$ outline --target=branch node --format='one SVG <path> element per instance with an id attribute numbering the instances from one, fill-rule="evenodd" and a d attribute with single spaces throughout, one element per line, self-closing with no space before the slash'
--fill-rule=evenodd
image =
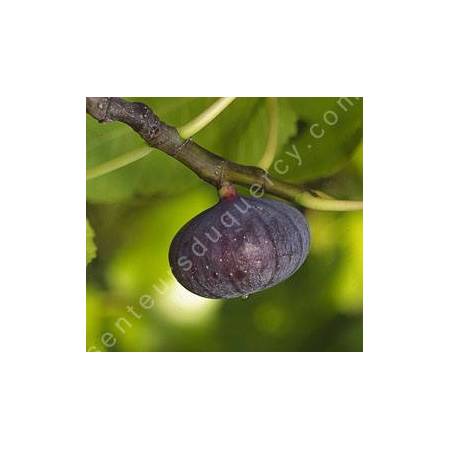
<path id="1" fill-rule="evenodd" d="M 215 172 L 216 175 L 218 175 L 218 188 L 222 187 L 225 183 L 228 183 L 226 179 L 226 175 L 227 161 L 223 160 L 217 165 Z"/>
<path id="2" fill-rule="evenodd" d="M 186 146 L 192 142 L 192 140 L 193 139 L 189 138 L 185 140 L 180 144 L 181 145 L 176 146 L 173 152 L 173 157 L 177 159 L 178 159 L 178 155 L 182 153 Z"/>
<path id="3" fill-rule="evenodd" d="M 261 180 L 259 183 L 261 187 L 264 191 L 265 192 L 267 187 L 267 183 L 273 184 L 269 178 L 269 175 L 267 171 L 261 168 L 258 168 L 256 169 L 258 180 Z"/>
<path id="4" fill-rule="evenodd" d="M 105 122 L 110 122 L 113 120 L 108 117 L 109 107 L 111 103 L 111 97 L 86 97 L 86 107 L 87 111 L 97 120 L 102 123 Z"/>
<path id="5" fill-rule="evenodd" d="M 108 117 L 109 107 L 111 103 L 111 98 L 109 97 L 107 97 L 105 103 L 104 101 L 104 105 L 101 101 L 99 104 L 99 109 L 101 109 L 101 111 L 104 107 L 104 115 L 103 119 L 100 120 L 100 122 L 104 122 L 108 120 Z"/>

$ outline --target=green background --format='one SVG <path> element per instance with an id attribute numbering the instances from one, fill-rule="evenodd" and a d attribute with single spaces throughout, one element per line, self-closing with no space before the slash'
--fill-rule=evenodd
<path id="1" fill-rule="evenodd" d="M 311 252 L 306 262 L 294 276 L 277 286 L 251 296 L 245 300 L 209 300 L 195 296 L 178 284 L 171 274 L 168 263 L 168 250 L 175 233 L 190 219 L 218 201 L 216 191 L 181 164 L 156 149 L 143 159 L 111 173 L 87 182 L 87 262 L 87 350 L 94 351 L 362 351 L 362 212 L 324 212 L 305 210 L 312 236 Z M 269 171 L 279 178 L 321 190 L 340 199 L 362 199 L 362 98 L 324 98 L 278 98 L 278 148 L 275 160 L 281 160 L 289 170 L 281 177 L 273 168 Z M 238 163 L 255 165 L 263 154 L 268 132 L 268 117 L 265 98 L 238 98 L 210 124 L 195 136 L 195 140 L 208 149 Z M 100 124 L 87 115 L 87 167 L 91 168 L 134 149 L 145 147 L 143 140 L 124 124 Z M 127 98 L 147 103 L 161 119 L 174 126 L 182 126 L 214 102 L 214 98 Z M 151 296 L 153 306 L 146 311 L 138 301 L 144 295 Z M 310 128 L 313 124 L 324 133 L 320 140 L 311 135 Z M 301 156 L 301 164 L 291 156 L 293 144 Z M 111 333 L 108 347 L 101 342 L 105 333 Z"/>

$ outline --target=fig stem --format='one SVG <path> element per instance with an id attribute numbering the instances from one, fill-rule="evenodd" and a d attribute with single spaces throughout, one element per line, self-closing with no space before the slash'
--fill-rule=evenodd
<path id="1" fill-rule="evenodd" d="M 156 148 L 176 159 L 198 175 L 203 180 L 219 188 L 226 182 L 249 187 L 251 195 L 260 196 L 266 192 L 308 208 L 325 211 L 352 211 L 362 209 L 363 203 L 359 201 L 336 200 L 322 197 L 315 197 L 303 187 L 276 179 L 259 167 L 241 165 L 223 158 L 205 149 L 190 139 L 183 139 L 176 128 L 162 122 L 156 114 L 145 104 L 136 102 L 130 102 L 118 97 L 86 97 L 86 109 L 89 114 L 100 122 L 110 122 L 117 121 L 127 124 L 137 132 L 151 147 Z"/>
<path id="2" fill-rule="evenodd" d="M 223 200 L 230 200 L 235 199 L 238 195 L 237 191 L 235 187 L 232 183 L 226 182 L 225 182 L 219 187 L 218 191 L 219 197 Z"/>

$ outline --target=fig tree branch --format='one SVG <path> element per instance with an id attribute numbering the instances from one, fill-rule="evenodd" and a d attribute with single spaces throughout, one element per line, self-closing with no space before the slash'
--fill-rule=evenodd
<path id="1" fill-rule="evenodd" d="M 250 187 L 250 192 L 258 196 L 263 191 L 312 209 L 331 211 L 349 211 L 362 209 L 362 202 L 338 200 L 319 197 L 296 185 L 279 180 L 274 178 L 261 168 L 243 165 L 227 160 L 205 149 L 190 139 L 183 139 L 179 134 L 176 128 L 162 122 L 154 112 L 145 104 L 136 102 L 130 102 L 118 97 L 87 97 L 86 102 L 86 109 L 89 114 L 100 122 L 112 122 L 117 121 L 128 125 L 140 135 L 150 146 L 160 150 L 179 161 L 193 171 L 203 180 L 219 188 L 226 182 Z"/>

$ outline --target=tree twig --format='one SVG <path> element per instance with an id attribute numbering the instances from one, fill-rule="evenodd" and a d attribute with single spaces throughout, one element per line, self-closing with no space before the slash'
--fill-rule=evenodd
<path id="1" fill-rule="evenodd" d="M 263 191 L 277 196 L 312 209 L 339 211 L 350 211 L 362 208 L 362 202 L 345 201 L 326 199 L 313 196 L 300 187 L 274 178 L 261 168 L 242 165 L 227 160 L 205 149 L 190 139 L 184 140 L 175 128 L 162 122 L 154 112 L 145 104 L 136 102 L 129 102 L 119 97 L 87 97 L 86 102 L 86 108 L 88 113 L 100 122 L 110 122 L 117 121 L 127 124 L 139 134 L 149 145 L 162 151 L 176 159 L 196 173 L 203 180 L 219 188 L 225 182 L 229 182 L 250 187 L 250 192 L 259 195 Z"/>

